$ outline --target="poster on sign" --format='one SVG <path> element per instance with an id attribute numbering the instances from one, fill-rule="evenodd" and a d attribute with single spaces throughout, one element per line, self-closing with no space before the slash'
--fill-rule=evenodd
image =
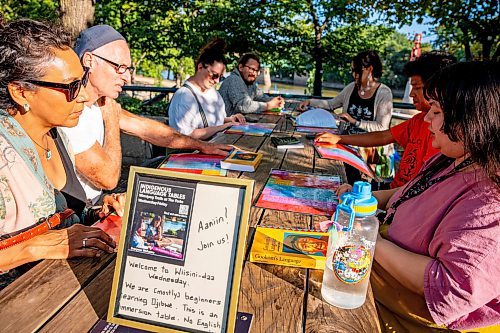
<path id="1" fill-rule="evenodd" d="M 239 289 L 248 225 L 249 212 L 253 188 L 253 180 L 229 178 L 133 167 L 129 174 L 127 197 L 118 253 L 108 314 L 108 322 L 155 332 L 234 332 Z"/>

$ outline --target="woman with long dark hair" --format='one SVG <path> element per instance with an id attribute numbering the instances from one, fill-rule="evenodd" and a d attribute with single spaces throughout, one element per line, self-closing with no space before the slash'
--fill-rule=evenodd
<path id="1" fill-rule="evenodd" d="M 500 149 L 500 67 L 498 63 L 473 62 L 456 64 L 443 69 L 431 78 L 426 89 L 431 107 L 425 118 L 432 134 L 432 145 L 441 152 L 428 161 L 414 179 L 389 198 L 390 191 L 375 193 L 381 207 L 388 207 L 385 223 L 381 228 L 384 238 L 380 237 L 377 242 L 372 277 L 372 285 L 383 329 L 398 332 L 426 332 L 445 328 L 457 330 L 486 327 L 500 324 L 500 284 L 497 279 L 500 274 Z"/>

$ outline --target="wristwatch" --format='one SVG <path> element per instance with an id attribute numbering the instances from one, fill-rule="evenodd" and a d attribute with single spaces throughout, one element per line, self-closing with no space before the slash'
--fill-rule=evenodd
<path id="1" fill-rule="evenodd" d="M 357 120 L 356 121 L 354 125 L 357 127 L 359 127 L 361 125 L 361 121 Z"/>

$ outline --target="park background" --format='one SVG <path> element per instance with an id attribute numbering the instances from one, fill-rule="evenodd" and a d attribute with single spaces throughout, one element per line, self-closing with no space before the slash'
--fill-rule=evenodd
<path id="1" fill-rule="evenodd" d="M 250 51 L 258 52 L 263 64 L 269 68 L 272 80 L 292 84 L 294 77 L 306 77 L 304 93 L 321 97 L 322 85 L 338 88 L 351 81 L 350 60 L 358 52 L 371 49 L 379 53 L 384 63 L 384 72 L 381 81 L 397 91 L 405 88 L 407 79 L 401 70 L 409 59 L 413 36 L 403 33 L 402 27 L 419 24 L 424 28 L 422 51 L 436 49 L 448 51 L 461 60 L 484 59 L 500 59 L 500 38 L 499 1 L 458 1 L 410 0 L 406 1 L 370 0 L 287 0 L 277 1 L 255 0 L 199 0 L 185 1 L 143 0 L 139 1 L 119 0 L 0 0 L 0 15 L 7 21 L 22 17 L 48 21 L 60 21 L 70 32 L 74 38 L 84 29 L 95 24 L 109 24 L 122 33 L 129 43 L 137 76 L 153 77 L 153 84 L 160 85 L 163 77 L 173 78 L 177 86 L 189 75 L 194 74 L 194 61 L 201 47 L 212 38 L 221 37 L 228 42 L 227 52 L 231 62 L 227 69 L 232 69 L 241 54 Z"/>

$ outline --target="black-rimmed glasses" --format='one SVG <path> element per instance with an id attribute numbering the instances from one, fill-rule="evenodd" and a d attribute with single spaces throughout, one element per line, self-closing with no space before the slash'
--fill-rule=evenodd
<path id="1" fill-rule="evenodd" d="M 247 65 L 245 65 L 243 66 L 249 69 L 249 71 L 256 73 L 258 75 L 262 74 L 261 73 L 261 70 L 260 69 L 256 69 Z"/>
<path id="2" fill-rule="evenodd" d="M 98 58 L 103 60 L 114 67 L 116 71 L 117 74 L 124 74 L 127 70 L 130 72 L 131 76 L 135 70 L 135 67 L 131 66 L 128 66 L 124 64 L 118 64 L 101 56 L 91 53 Z"/>
<path id="3" fill-rule="evenodd" d="M 81 89 L 82 85 L 85 87 L 87 85 L 89 76 L 89 68 L 84 66 L 84 74 L 82 79 L 74 81 L 68 84 L 59 83 L 43 81 L 33 80 L 24 81 L 38 86 L 55 89 L 57 90 L 61 90 L 66 96 L 67 101 L 70 102 L 76 99 Z"/>

